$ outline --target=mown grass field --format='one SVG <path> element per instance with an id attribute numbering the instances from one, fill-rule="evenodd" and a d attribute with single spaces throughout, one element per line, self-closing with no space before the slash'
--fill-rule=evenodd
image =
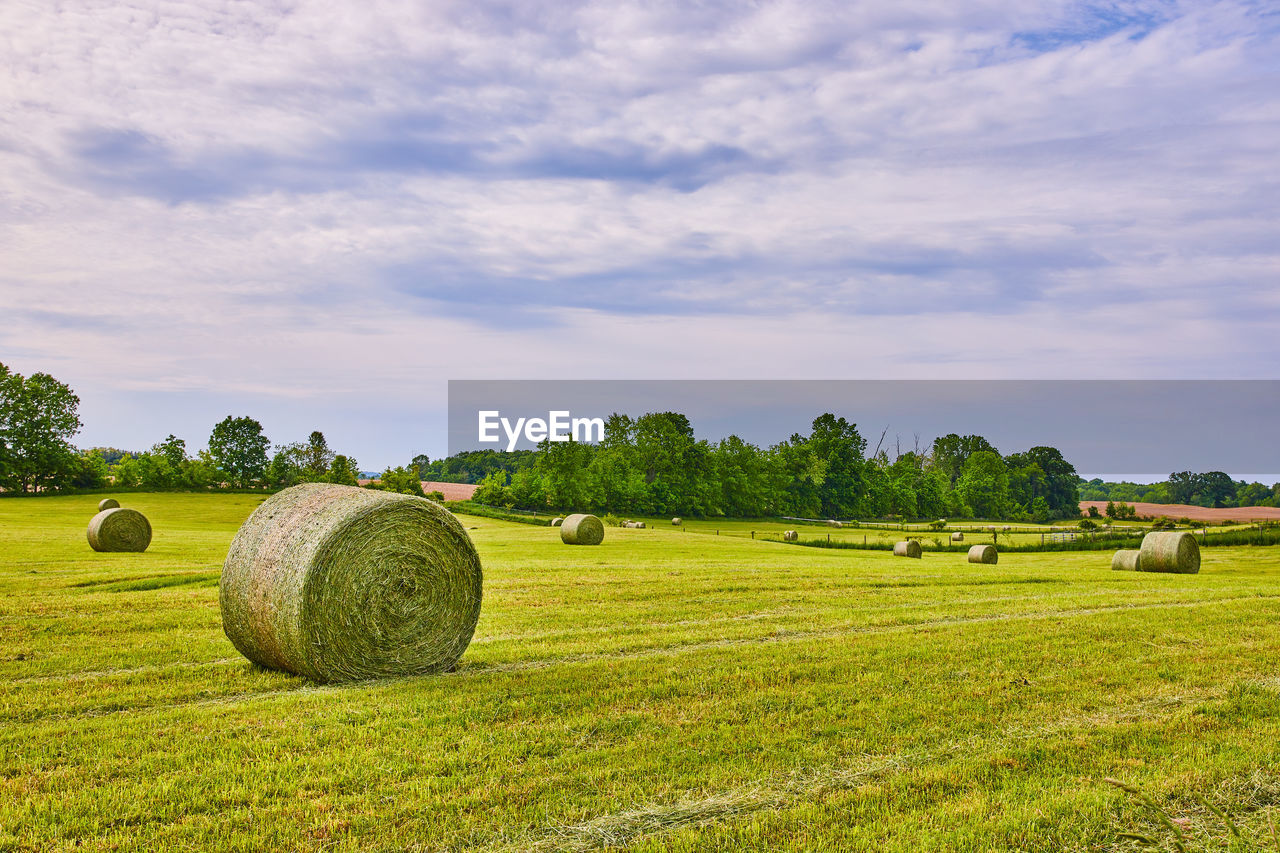
<path id="1" fill-rule="evenodd" d="M 157 533 L 145 555 L 96 555 L 83 540 L 96 497 L 0 499 L 0 850 L 835 850 L 1173 850 L 1178 833 L 1185 850 L 1280 850 L 1272 825 L 1280 822 L 1280 548 L 1208 548 L 1198 576 L 1111 573 L 1108 553 L 1008 554 L 998 566 L 971 566 L 952 553 L 905 561 L 884 553 L 803 548 L 703 532 L 610 529 L 600 548 L 563 547 L 555 530 L 463 516 L 485 563 L 485 603 L 475 639 L 455 673 L 434 677 L 322 687 L 248 665 L 222 635 L 217 602 L 218 571 L 234 531 L 260 499 L 252 495 L 133 495 L 123 502 L 148 514 Z M 1154 808 L 1103 781 L 1110 776 L 1147 793 Z"/>

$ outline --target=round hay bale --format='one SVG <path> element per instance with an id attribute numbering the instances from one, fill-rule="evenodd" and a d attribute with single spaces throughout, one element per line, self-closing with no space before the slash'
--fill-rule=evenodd
<path id="1" fill-rule="evenodd" d="M 1191 574 L 1198 573 L 1200 566 L 1200 555 L 1199 546 L 1193 534 L 1185 531 L 1172 531 L 1168 532 L 1152 532 L 1145 535 L 1141 543 L 1140 570 L 1146 572 L 1180 573 Z"/>
<path id="2" fill-rule="evenodd" d="M 86 533 L 88 542 L 92 549 L 98 552 L 142 552 L 146 550 L 152 538 L 152 529 L 146 517 L 136 510 L 115 507 L 99 512 L 90 520 Z"/>
<path id="3" fill-rule="evenodd" d="M 632 526 L 636 529 L 646 529 L 646 522 L 635 522 Z"/>
<path id="4" fill-rule="evenodd" d="M 783 535 L 784 541 L 798 541 L 798 532 L 795 530 L 786 530 Z"/>
<path id="5" fill-rule="evenodd" d="M 893 552 L 894 556 L 914 558 L 922 558 L 922 547 L 918 541 L 913 539 L 898 542 L 894 545 Z"/>
<path id="6" fill-rule="evenodd" d="M 105 498 L 99 502 L 98 507 L 100 513 L 109 509 L 121 507 L 119 503 L 115 498 Z"/>
<path id="7" fill-rule="evenodd" d="M 673 526 L 680 526 L 682 523 L 682 518 L 678 517 L 674 517 L 671 522 Z"/>
<path id="8" fill-rule="evenodd" d="M 998 560 L 998 553 L 996 547 L 990 544 L 972 545 L 968 552 L 967 558 L 969 563 L 988 564 L 996 564 Z"/>
<path id="9" fill-rule="evenodd" d="M 552 519 L 551 526 L 558 527 L 562 524 L 564 519 L 561 517 L 557 517 Z"/>
<path id="10" fill-rule="evenodd" d="M 1112 570 L 1117 571 L 1141 571 L 1141 550 L 1133 549 L 1119 550 L 1113 554 L 1111 566 Z"/>
<path id="11" fill-rule="evenodd" d="M 951 535 L 951 542 L 964 542 L 964 534 L 960 532 L 956 532 Z"/>
<path id="12" fill-rule="evenodd" d="M 832 519 L 828 519 L 826 522 L 827 526 L 831 527 L 840 528 L 843 526 L 842 522 Z"/>
<path id="13" fill-rule="evenodd" d="M 334 484 L 310 483 L 289 488 L 264 501 L 240 528 L 228 552 L 219 588 L 224 632 L 242 654 L 258 664 L 325 682 L 423 674 L 451 669 L 472 639 L 481 606 L 482 574 L 479 556 L 464 529 L 448 511 L 425 498 Z"/>
<path id="14" fill-rule="evenodd" d="M 573 514 L 565 518 L 560 528 L 562 543 L 576 545 L 599 545 L 604 539 L 604 526 L 600 519 L 593 515 L 587 514 Z"/>

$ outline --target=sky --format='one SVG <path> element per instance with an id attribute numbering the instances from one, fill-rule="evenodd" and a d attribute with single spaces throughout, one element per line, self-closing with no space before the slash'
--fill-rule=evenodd
<path id="1" fill-rule="evenodd" d="M 1280 12 L 1272 2 L 1028 2 L 1024 0 L 733 3 L 405 2 L 5 0 L 0 12 L 0 361 L 21 373 L 51 372 L 81 396 L 79 445 L 142 449 L 175 432 L 196 450 L 225 415 L 253 415 L 278 445 L 319 430 L 368 470 L 446 453 L 446 382 L 461 379 L 1277 378 L 1280 338 Z"/>

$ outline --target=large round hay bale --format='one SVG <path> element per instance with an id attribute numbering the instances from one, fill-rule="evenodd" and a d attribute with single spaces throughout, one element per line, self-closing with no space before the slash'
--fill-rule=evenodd
<path id="1" fill-rule="evenodd" d="M 951 542 L 964 542 L 964 534 L 961 532 L 954 532 L 951 536 Z"/>
<path id="2" fill-rule="evenodd" d="M 913 539 L 898 542 L 894 545 L 893 552 L 894 556 L 914 558 L 922 558 L 922 547 L 918 541 Z"/>
<path id="3" fill-rule="evenodd" d="M 798 532 L 795 530 L 788 530 L 784 532 L 783 537 L 785 541 L 798 541 Z"/>
<path id="4" fill-rule="evenodd" d="M 968 552 L 967 558 L 969 563 L 988 564 L 996 564 L 998 560 L 998 553 L 996 547 L 990 544 L 980 544 L 971 546 Z"/>
<path id="5" fill-rule="evenodd" d="M 682 517 L 674 517 L 671 522 L 673 526 L 678 526 L 682 525 Z"/>
<path id="6" fill-rule="evenodd" d="M 600 519 L 593 515 L 587 514 L 573 514 L 565 518 L 560 528 L 562 543 L 574 545 L 598 545 L 604 540 L 604 526 Z"/>
<path id="7" fill-rule="evenodd" d="M 1185 531 L 1171 531 L 1167 532 L 1151 532 L 1145 535 L 1141 544 L 1140 570 L 1146 572 L 1183 573 L 1189 574 L 1198 573 L 1200 566 L 1200 557 L 1199 546 L 1193 534 Z"/>
<path id="8" fill-rule="evenodd" d="M 828 519 L 826 522 L 827 526 L 831 527 L 840 528 L 843 526 L 842 522 L 834 519 Z"/>
<path id="9" fill-rule="evenodd" d="M 1113 555 L 1111 566 L 1112 570 L 1117 571 L 1141 571 L 1141 552 L 1136 549 L 1117 550 Z"/>
<path id="10" fill-rule="evenodd" d="M 105 498 L 99 502 L 98 507 L 100 513 L 109 509 L 121 507 L 119 503 L 115 498 Z"/>
<path id="11" fill-rule="evenodd" d="M 561 517 L 557 517 L 552 519 L 551 526 L 558 527 L 562 524 L 564 519 Z"/>
<path id="12" fill-rule="evenodd" d="M 464 652 L 473 635 L 481 607 L 482 575 L 479 557 L 465 530 L 447 510 L 424 498 L 333 484 L 309 483 L 287 489 L 264 501 L 241 527 L 231 545 L 221 577 L 220 602 L 225 633 L 241 653 L 258 664 L 324 682 L 433 673 L 450 669 Z"/>
<path id="13" fill-rule="evenodd" d="M 146 517 L 136 510 L 113 507 L 100 512 L 91 519 L 86 532 L 88 542 L 92 549 L 99 552 L 144 552 L 149 545 L 152 537 L 152 529 Z"/>

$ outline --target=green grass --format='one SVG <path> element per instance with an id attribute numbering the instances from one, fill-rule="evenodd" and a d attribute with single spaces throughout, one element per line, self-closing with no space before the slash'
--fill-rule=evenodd
<path id="1" fill-rule="evenodd" d="M 215 579 L 236 527 L 262 498 L 251 495 L 133 494 L 122 502 L 149 515 L 156 535 L 145 554 L 94 554 L 83 539 L 99 495 L 0 501 L 0 850 L 799 850 L 1241 850 L 1280 850 L 1269 827 L 1280 818 L 1280 548 L 1210 548 L 1199 576 L 1112 573 L 1106 553 L 1009 554 L 996 566 L 969 565 L 954 553 L 905 561 L 880 552 L 799 548 L 701 529 L 610 530 L 599 548 L 563 547 L 556 530 L 463 515 L 485 563 L 485 603 L 474 641 L 454 674 L 330 687 L 251 667 L 221 634 Z"/>

